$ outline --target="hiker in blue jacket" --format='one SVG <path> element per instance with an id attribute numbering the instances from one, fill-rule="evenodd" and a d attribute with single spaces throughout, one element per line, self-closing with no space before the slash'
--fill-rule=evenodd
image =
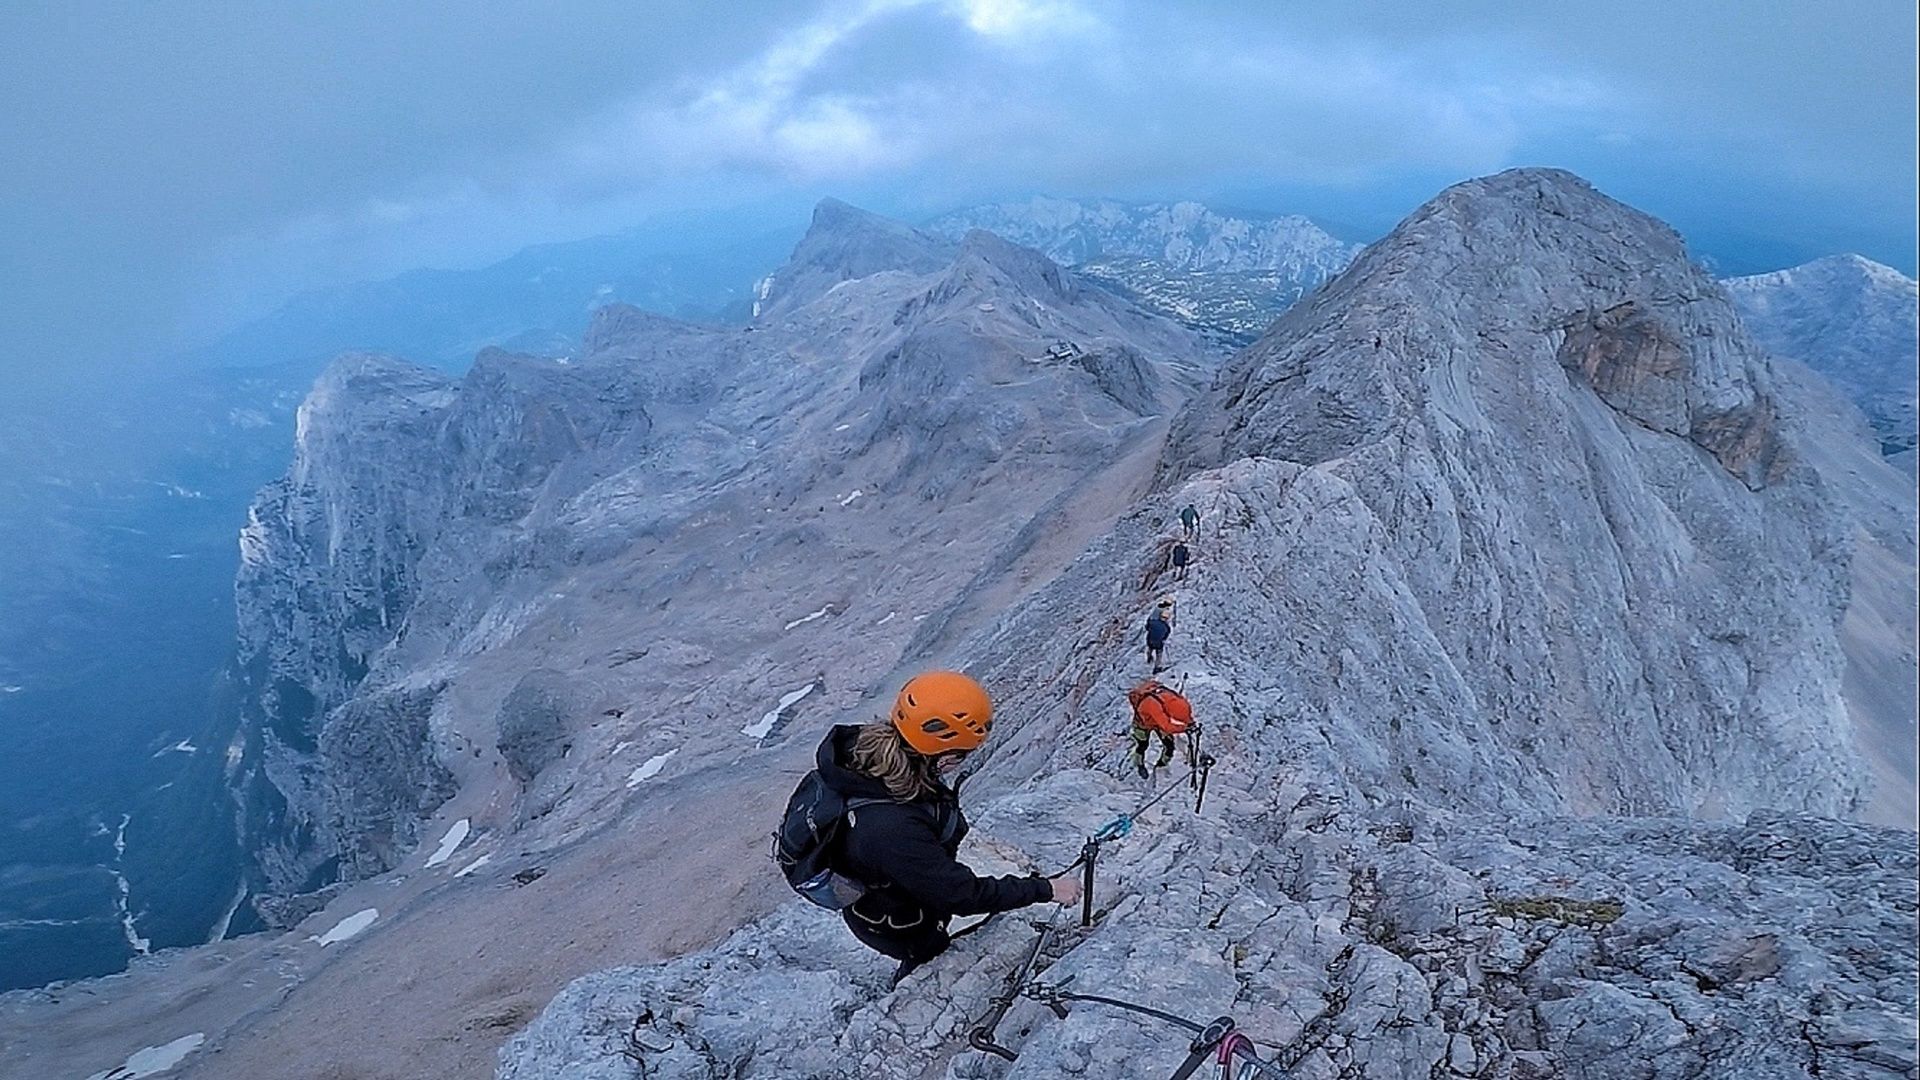
<path id="1" fill-rule="evenodd" d="M 1159 673 L 1163 668 L 1165 647 L 1172 630 L 1172 597 L 1163 597 L 1148 618 L 1146 624 L 1146 655 L 1152 672 Z"/>

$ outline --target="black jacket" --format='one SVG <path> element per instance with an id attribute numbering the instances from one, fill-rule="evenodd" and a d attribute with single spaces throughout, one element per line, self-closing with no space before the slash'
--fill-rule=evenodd
<path id="1" fill-rule="evenodd" d="M 852 751 L 859 727 L 841 724 L 832 729 L 817 751 L 817 768 L 826 783 L 847 798 L 881 798 L 888 802 L 854 808 L 833 863 L 835 869 L 869 887 L 854 907 L 855 914 L 880 928 L 904 929 L 934 918 L 1005 911 L 1051 900 L 1052 888 L 1046 879 L 1038 876 L 981 878 L 954 857 L 968 827 L 955 792 L 942 786 L 934 797 L 905 802 L 893 801 L 882 782 L 851 767 Z"/>

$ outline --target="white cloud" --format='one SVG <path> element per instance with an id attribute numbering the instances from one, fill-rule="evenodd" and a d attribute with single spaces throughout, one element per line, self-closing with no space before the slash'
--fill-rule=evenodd
<path id="1" fill-rule="evenodd" d="M 1391 25 L 1351 12 L 1277 6 L 1096 5 L 1068 0 L 826 0 L 826 5 L 709 66 L 557 127 L 547 143 L 502 150 L 485 176 L 463 169 L 354 206 L 304 217 L 274 240 L 285 251 L 357 248 L 390 256 L 389 272 L 488 233 L 497 246 L 543 239 L 560 219 L 568 230 L 608 227 L 653 211 L 773 192 L 846 193 L 890 184 L 901 200 L 937 201 L 1024 188 L 1095 194 L 1196 192 L 1235 184 L 1362 184 L 1394 173 L 1468 175 L 1580 146 L 1631 171 L 1630 158 L 1709 147 L 1742 167 L 1789 175 L 1800 155 L 1752 118 L 1709 124 L 1694 113 L 1700 96 L 1680 74 L 1670 87 L 1645 74 L 1672 65 L 1624 61 L 1606 49 L 1568 50 L 1564 36 L 1585 26 L 1550 13 L 1495 23 L 1424 9 Z M 1699 30 L 1698 41 L 1728 50 L 1721 37 Z"/>
<path id="2" fill-rule="evenodd" d="M 1082 33 L 1100 25 L 1099 21 L 1080 5 L 1062 0 L 956 0 L 951 6 L 971 30 L 984 37 L 1025 39 Z"/>

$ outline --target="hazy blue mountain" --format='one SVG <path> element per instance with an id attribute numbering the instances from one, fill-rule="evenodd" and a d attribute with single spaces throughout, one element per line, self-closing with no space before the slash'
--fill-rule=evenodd
<path id="1" fill-rule="evenodd" d="M 1308 219 L 1295 215 L 1256 217 L 1219 213 L 1195 202 L 1141 204 L 1037 197 L 956 211 L 931 221 L 928 232 L 956 238 L 971 229 L 982 229 L 1036 250 L 1126 295 L 1148 309 L 1233 340 L 1250 342 L 1290 305 L 1345 267 L 1360 247 L 1338 239 Z"/>
<path id="2" fill-rule="evenodd" d="M 564 353 L 574 346 L 595 308 L 618 302 L 696 322 L 744 321 L 750 311 L 748 296 L 755 278 L 782 261 L 798 229 L 744 235 L 695 229 L 667 233 L 657 228 L 636 228 L 609 235 L 527 248 L 502 262 L 470 270 L 419 269 L 389 279 L 303 293 L 271 315 L 238 328 L 193 356 L 212 365 L 243 365 L 294 360 L 323 361 L 345 350 L 375 350 L 438 366 L 462 366 L 480 349 L 493 346 L 538 353 Z"/>
<path id="3" fill-rule="evenodd" d="M 1770 273 L 1726 280 L 1748 330 L 1771 351 L 1797 359 L 1833 381 L 1867 415 L 1889 457 L 1912 451 L 1916 442 L 1916 356 L 1920 351 L 1920 331 L 1917 327 L 1920 291 L 1914 280 L 1889 267 L 1857 255 L 1836 255 Z"/>

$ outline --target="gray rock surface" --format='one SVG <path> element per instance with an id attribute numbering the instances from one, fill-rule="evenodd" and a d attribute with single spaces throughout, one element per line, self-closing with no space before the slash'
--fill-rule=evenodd
<path id="1" fill-rule="evenodd" d="M 524 675 L 502 702 L 496 722 L 496 747 L 514 778 L 524 784 L 532 780 L 549 765 L 561 759 L 570 748 L 572 735 L 578 725 L 581 709 L 575 684 L 560 672 L 538 668 Z"/>
<path id="2" fill-rule="evenodd" d="M 1871 789 L 1842 685 L 1854 659 L 1840 641 L 1859 575 L 1852 538 L 1894 521 L 1874 482 L 1839 490 L 1842 461 L 1808 451 L 1809 439 L 1845 440 L 1748 339 L 1722 289 L 1689 262 L 1676 235 L 1564 173 L 1526 169 L 1445 191 L 1232 362 L 1177 422 L 1152 497 L 1135 503 L 1061 575 L 964 640 L 953 655 L 1001 699 L 994 740 L 968 763 L 977 828 L 965 857 L 981 868 L 1066 865 L 1085 836 L 1156 789 L 1128 778 L 1116 744 L 1127 686 L 1144 675 L 1134 631 L 1156 595 L 1171 589 L 1180 603 L 1172 672 L 1194 702 L 1213 765 L 1204 814 L 1171 797 L 1102 853 L 1095 927 L 1062 932 L 1040 978 L 1205 1019 L 1230 1012 L 1298 1077 L 1914 1076 L 1915 834 L 1850 823 Z M 1083 1002 L 1064 1021 L 1026 999 L 999 1026 L 1016 1064 L 965 1050 L 970 1019 L 982 1014 L 1032 931 L 1005 917 L 888 994 L 885 961 L 859 949 L 834 918 L 794 903 L 706 952 L 580 979 L 501 1050 L 499 1077 L 946 1077 L 1159 1075 L 1178 1063 L 1186 1036 L 1164 1025 Z M 1190 501 L 1204 516 L 1194 572 L 1175 581 L 1161 560 L 1176 508 Z"/>
<path id="3" fill-rule="evenodd" d="M 1102 857 L 1097 927 L 1083 933 L 1063 914 L 1038 981 L 1142 1003 L 1202 1021 L 1229 1013 L 1296 1077 L 1904 1076 L 1914 1067 L 1913 835 L 1797 816 L 1757 815 L 1744 824 L 1716 826 L 1669 819 L 1497 819 L 1368 811 L 1331 793 L 1278 784 L 1277 806 L 1235 783 L 1206 817 L 1169 806 Z M 965 1037 L 1034 933 L 1024 921 L 1002 920 L 888 993 L 888 962 L 858 947 L 833 916 L 795 904 L 709 950 L 661 966 L 612 969 L 576 981 L 501 1050 L 501 1080 L 609 1077 L 1113 1077 L 1169 1074 L 1184 1054 L 1184 1032 L 1095 1003 L 1074 1004 L 1064 1021 L 1023 999 L 1000 1025 L 997 1038 L 1020 1054 L 1013 1065 L 967 1049 Z M 1060 840 L 1134 797 L 1119 780 L 1065 770 L 1000 804 L 991 818 L 995 844 L 1064 853 Z M 1079 820 L 1044 813 L 1041 806 L 1084 807 Z"/>
<path id="4" fill-rule="evenodd" d="M 1272 516 L 1272 569 L 1249 566 L 1248 590 L 1274 597 L 1290 621 L 1303 620 L 1286 678 L 1327 687 L 1312 699 L 1339 709 L 1355 662 L 1375 697 L 1370 725 L 1398 712 L 1407 740 L 1441 756 L 1446 746 L 1528 781 L 1487 786 L 1455 767 L 1430 779 L 1477 800 L 1515 800 L 1579 812 L 1740 814 L 1769 805 L 1851 814 L 1863 783 L 1839 689 L 1843 663 L 1834 628 L 1847 604 L 1847 525 L 1774 402 L 1773 375 L 1718 286 L 1687 259 L 1677 234 L 1563 173 L 1521 170 L 1455 187 L 1427 204 L 1229 365 L 1206 398 L 1183 414 L 1164 474 L 1170 481 L 1227 464 L 1224 489 L 1205 496 L 1229 522 Z M 1328 625 L 1325 587 L 1344 600 L 1337 625 Z M 1252 464 L 1264 458 L 1299 464 L 1309 472 Z M 1444 762 L 1404 762 L 1417 774 Z"/>

